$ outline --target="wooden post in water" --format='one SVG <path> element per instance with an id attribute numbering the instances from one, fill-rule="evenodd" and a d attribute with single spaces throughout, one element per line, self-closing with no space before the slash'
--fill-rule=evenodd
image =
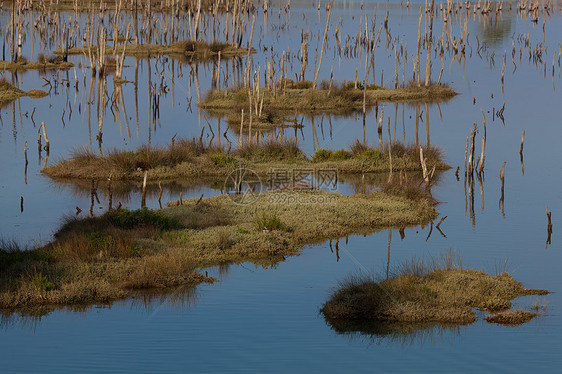
<path id="1" fill-rule="evenodd" d="M 320 56 L 317 67 L 312 86 L 313 90 L 316 89 L 317 80 L 322 61 L 323 57 L 323 52 L 326 40 L 329 27 L 329 22 L 333 4 L 333 0 L 332 0 L 328 13 L 323 39 L 321 47 Z"/>
<path id="2" fill-rule="evenodd" d="M 432 33 L 433 26 L 434 6 L 434 0 L 432 0 L 431 3 L 430 13 L 429 18 L 430 16 L 429 34 L 427 42 L 427 53 L 426 70 L 425 87 L 429 86 L 430 81 L 431 63 L 431 55 Z"/>

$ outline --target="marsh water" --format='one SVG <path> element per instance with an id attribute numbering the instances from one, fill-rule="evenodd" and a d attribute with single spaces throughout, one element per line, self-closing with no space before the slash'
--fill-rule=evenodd
<path id="1" fill-rule="evenodd" d="M 142 294 L 113 304 L 54 310 L 40 316 L 3 314 L 0 320 L 0 354 L 3 372 L 77 372 L 98 371 L 127 372 L 182 371 L 205 372 L 236 371 L 240 372 L 461 371 L 557 372 L 562 362 L 559 346 L 562 330 L 560 287 L 562 283 L 562 247 L 557 235 L 562 209 L 562 146 L 562 98 L 559 60 L 562 30 L 562 10 L 559 3 L 548 13 L 540 12 L 537 22 L 504 2 L 502 13 L 474 14 L 450 17 L 451 38 L 459 39 L 466 22 L 468 41 L 464 57 L 445 51 L 441 82 L 449 83 L 460 95 L 438 105 L 380 103 L 384 108 L 384 141 L 388 140 L 388 125 L 393 140 L 439 146 L 452 169 L 442 173 L 432 191 L 440 217 L 448 216 L 441 226 L 442 234 L 426 226 L 406 229 L 404 239 L 395 227 L 366 236 L 351 236 L 308 247 L 274 267 L 264 268 L 247 263 L 206 270 L 220 281 L 192 289 L 178 288 L 162 294 Z M 44 120 L 51 145 L 47 166 L 83 147 L 105 154 L 112 149 L 135 149 L 142 145 L 166 146 L 174 136 L 202 138 L 205 142 L 228 129 L 225 121 L 198 109 L 197 102 L 210 89 L 214 63 L 191 64 L 165 57 L 146 59 L 125 58 L 124 78 L 129 80 L 118 93 L 109 74 L 104 89 L 105 111 L 98 106 L 98 78 L 92 79 L 86 56 L 68 57 L 77 67 L 65 72 L 2 73 L 24 90 L 51 87 L 49 96 L 41 99 L 22 98 L 1 107 L 0 148 L 0 235 L 29 246 L 48 242 L 63 220 L 80 208 L 83 215 L 104 213 L 109 204 L 101 188 L 93 199 L 90 182 L 54 181 L 41 174 L 46 155 L 37 153 L 38 125 Z M 463 266 L 494 273 L 506 270 L 527 287 L 544 288 L 554 292 L 547 296 L 516 299 L 517 306 L 528 309 L 535 303 L 546 306 L 539 317 L 519 327 L 503 327 L 480 320 L 468 326 L 329 326 L 318 311 L 340 280 L 351 274 L 372 273 L 384 276 L 405 259 L 438 257 L 449 250 L 461 256 Z M 391 88 L 395 81 L 395 43 L 407 45 L 406 80 L 412 77 L 421 2 L 387 3 L 336 1 L 332 10 L 327 44 L 318 79 L 340 81 L 365 77 L 365 51 L 339 54 L 334 34 L 338 24 L 342 48 L 352 50 L 356 39 L 365 33 L 365 16 L 370 34 L 375 7 L 377 32 L 388 8 L 388 32 L 383 28 L 375 54 L 375 82 Z M 285 65 L 289 78 L 299 73 L 300 30 L 309 31 L 309 63 L 305 78 L 313 78 L 316 45 L 322 41 L 328 11 L 313 2 L 293 2 L 289 5 L 272 3 L 266 16 L 258 6 L 255 24 L 253 70 L 264 72 L 265 60 L 279 62 L 283 51 L 293 59 Z M 363 127 L 362 112 L 343 116 L 304 116 L 302 130 L 287 129 L 287 136 L 296 137 L 301 148 L 310 156 L 317 148 L 344 149 L 357 139 L 378 145 L 376 112 L 369 110 Z M 483 181 L 475 183 L 473 194 L 466 190 L 463 173 L 466 138 L 475 122 L 479 129 L 477 145 L 483 134 L 484 112 L 487 128 L 486 158 Z M 184 180 L 164 183 L 163 201 L 219 194 L 216 182 Z M 29 14 L 22 53 L 31 61 L 43 50 L 50 51 L 60 46 L 40 43 L 32 28 L 38 13 Z M 133 210 L 141 206 L 141 184 L 133 182 L 122 185 L 113 201 Z M 337 188 L 340 193 L 353 194 L 359 186 L 344 178 Z M 234 61 L 220 61 L 224 81 L 232 80 Z M 158 208 L 157 186 L 149 186 L 147 206 Z M 436 80 L 441 68 L 440 55 L 432 52 L 432 78 Z M 434 18 L 434 47 L 443 30 L 443 17 Z M 220 141 L 237 143 L 238 130 L 228 130 Z M 499 172 L 505 162 L 505 190 L 502 208 Z M 553 233 L 548 244 L 546 206 L 552 213 Z M 159 115 L 153 116 L 152 91 L 159 92 Z M 0 23 L 4 29 L 11 12 L 0 12 Z M 29 163 L 25 179 L 24 145 L 27 140 Z M 60 22 L 74 18 L 74 12 L 61 12 Z M 522 159 L 519 152 L 523 130 L 526 134 Z M 504 52 L 506 59 L 503 90 L 501 78 Z M 155 13 L 154 17 L 164 21 L 167 15 Z M 425 72 L 425 50 L 420 67 Z M 504 106 L 503 119 L 495 114 Z M 102 144 L 95 140 L 102 131 Z M 112 104 L 118 94 L 124 99 Z M 459 180 L 454 174 L 460 165 Z"/>

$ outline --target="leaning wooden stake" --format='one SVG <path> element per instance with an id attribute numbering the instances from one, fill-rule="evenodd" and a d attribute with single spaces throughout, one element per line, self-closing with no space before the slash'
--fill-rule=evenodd
<path id="1" fill-rule="evenodd" d="M 524 130 L 522 134 L 521 141 L 520 154 L 522 157 L 524 145 L 525 134 L 525 131 Z"/>

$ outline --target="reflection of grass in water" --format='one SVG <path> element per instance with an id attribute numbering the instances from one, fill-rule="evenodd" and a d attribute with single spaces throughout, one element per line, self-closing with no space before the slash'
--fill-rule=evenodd
<path id="1" fill-rule="evenodd" d="M 161 307 L 171 307 L 183 310 L 191 307 L 197 303 L 198 299 L 198 288 L 191 286 L 182 285 L 174 288 L 169 288 L 153 290 L 140 290 L 134 293 L 131 298 L 121 303 L 121 305 L 129 305 L 131 309 L 139 311 L 144 311 L 152 316 L 158 313 Z M 39 326 L 44 318 L 57 311 L 70 311 L 76 313 L 86 313 L 90 312 L 94 309 L 105 309 L 111 307 L 117 303 L 108 303 L 104 304 L 95 304 L 64 306 L 40 306 L 29 308 L 24 311 L 18 311 L 0 310 L 0 328 L 8 329 L 16 327 L 34 330 Z"/>
<path id="2" fill-rule="evenodd" d="M 105 55 L 112 55 L 114 52 L 120 56 L 125 48 L 125 55 L 135 57 L 148 57 L 160 55 L 164 55 L 180 57 L 188 61 L 204 61 L 218 58 L 218 53 L 221 52 L 221 59 L 226 59 L 238 56 L 245 56 L 248 52 L 248 48 L 239 48 L 226 43 L 214 43 L 186 41 L 179 41 L 167 45 L 147 44 L 138 44 L 130 43 L 118 45 L 114 48 L 109 45 L 105 47 Z M 79 55 L 92 53 L 95 56 L 98 52 L 98 46 L 94 45 L 89 47 L 70 48 L 66 50 L 62 48 L 53 52 L 58 55 Z M 250 53 L 256 53 L 252 49 Z"/>
<path id="3" fill-rule="evenodd" d="M 334 320 L 329 320 L 328 325 L 338 334 L 346 336 L 353 340 L 361 340 L 370 344 L 376 344 L 384 342 L 396 342 L 403 345 L 422 344 L 426 341 L 434 341 L 435 337 L 443 337 L 447 335 L 451 335 L 456 336 L 460 335 L 460 329 L 458 325 L 423 323 L 408 323 L 377 321 Z"/>
<path id="4" fill-rule="evenodd" d="M 510 17 L 500 20 L 495 19 L 491 20 L 486 17 L 487 22 L 480 23 L 477 32 L 480 37 L 480 40 L 486 42 L 488 46 L 494 46 L 499 45 L 506 39 L 510 36 L 511 30 L 511 23 L 512 21 Z"/>

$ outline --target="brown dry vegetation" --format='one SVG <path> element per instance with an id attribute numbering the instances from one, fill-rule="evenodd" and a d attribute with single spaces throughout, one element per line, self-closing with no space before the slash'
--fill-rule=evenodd
<path id="1" fill-rule="evenodd" d="M 387 280 L 376 282 L 371 278 L 353 277 L 341 283 L 339 288 L 324 305 L 321 310 L 328 321 L 353 320 L 426 323 L 467 324 L 474 322 L 477 317 L 473 309 L 477 308 L 491 312 L 502 312 L 488 321 L 503 323 L 516 316 L 522 321 L 524 317 L 530 319 L 534 313 L 504 313 L 512 306 L 511 300 L 517 297 L 527 295 L 543 295 L 549 292 L 545 290 L 524 288 L 522 284 L 505 272 L 494 277 L 476 270 L 465 270 L 457 267 L 451 262 L 439 263 L 428 266 L 420 261 L 413 261 L 403 265 L 396 276 Z"/>
<path id="2" fill-rule="evenodd" d="M 135 10 L 135 3 L 139 12 L 143 10 L 147 5 L 149 1 L 137 2 L 125 2 L 121 3 L 115 0 L 59 0 L 55 2 L 46 3 L 40 0 L 32 0 L 31 3 L 36 7 L 44 7 L 52 11 L 68 11 L 77 9 L 79 12 L 88 11 L 92 5 L 99 10 L 102 1 L 105 10 L 115 10 L 119 6 L 121 10 Z M 170 2 L 162 0 L 150 0 L 151 6 L 155 11 L 171 10 L 173 5 L 177 10 L 177 4 L 174 5 Z M 209 0 L 203 0 L 201 3 L 201 13 L 212 12 L 214 3 Z M 189 9 L 193 12 L 197 10 L 198 1 L 192 0 L 182 1 L 185 10 Z M 219 11 L 225 10 L 227 6 L 232 8 L 233 4 L 233 0 L 226 0 L 217 5 Z M 0 3 L 5 4 L 6 7 L 11 5 L 11 0 L 2 0 Z"/>
<path id="3" fill-rule="evenodd" d="M 115 180 L 139 180 L 143 178 L 144 171 L 148 171 L 147 178 L 151 180 L 168 180 L 189 177 L 226 177 L 237 168 L 244 167 L 252 170 L 260 175 L 266 175 L 271 169 L 312 168 L 337 168 L 340 173 L 357 173 L 384 172 L 389 170 L 389 157 L 386 151 L 381 152 L 373 147 L 354 144 L 349 151 L 343 150 L 336 151 L 318 150 L 310 160 L 298 147 L 296 143 L 291 141 L 279 143 L 272 140 L 245 146 L 238 150 L 230 152 L 215 146 L 207 146 L 196 140 L 181 139 L 165 148 L 151 147 L 142 147 L 135 151 L 112 150 L 105 157 L 100 157 L 90 150 L 85 148 L 77 149 L 68 160 L 63 160 L 41 171 L 51 178 L 71 178 L 104 179 L 110 176 Z M 392 146 L 393 171 L 408 171 L 421 170 L 419 159 L 419 148 L 413 145 L 406 146 L 395 142 Z M 429 170 L 435 166 L 436 170 L 445 170 L 450 167 L 443 162 L 440 150 L 434 147 L 430 148 L 424 147 L 424 154 Z"/>
<path id="4" fill-rule="evenodd" d="M 515 326 L 525 323 L 537 316 L 537 313 L 527 311 L 523 310 L 508 310 L 497 313 L 495 313 L 489 316 L 485 317 L 486 321 L 499 324 Z"/>
<path id="5" fill-rule="evenodd" d="M 107 55 L 111 55 L 115 52 L 118 55 L 122 54 L 124 47 L 126 56 L 141 57 L 145 58 L 158 55 L 179 56 L 197 61 L 201 61 L 218 58 L 218 53 L 221 52 L 221 59 L 226 59 L 238 56 L 245 56 L 248 52 L 248 48 L 239 48 L 226 43 L 221 43 L 217 42 L 213 43 L 186 41 L 180 41 L 167 45 L 143 44 L 136 44 L 132 43 L 117 45 L 114 50 L 112 45 L 107 45 L 105 50 Z M 96 45 L 91 47 L 60 49 L 55 50 L 54 53 L 58 55 L 88 55 L 89 51 L 96 56 L 98 49 Z M 249 52 L 256 53 L 253 49 Z"/>
<path id="6" fill-rule="evenodd" d="M 259 88 L 259 96 L 263 98 L 263 104 L 262 117 L 284 118 L 278 112 L 285 112 L 293 116 L 295 112 L 307 114 L 312 113 L 331 113 L 338 114 L 363 109 L 364 91 L 347 84 L 335 85 L 330 89 L 324 85 L 318 89 L 312 90 L 310 82 L 295 82 L 288 80 L 275 89 Z M 388 89 L 376 86 L 366 90 L 365 103 L 368 108 L 379 102 L 445 101 L 457 95 L 456 91 L 445 85 L 432 84 L 428 87 L 411 85 L 404 88 Z M 234 90 L 218 90 L 210 91 L 200 106 L 207 110 L 230 110 L 232 114 L 238 116 L 242 109 L 246 109 L 250 106 L 248 89 L 241 88 Z M 233 117 L 228 120 L 233 122 L 237 119 Z M 256 122 L 265 122 L 261 117 Z"/>
<path id="7" fill-rule="evenodd" d="M 132 212 L 125 210 L 112 211 L 102 216 L 83 219 L 69 219 L 56 235 L 54 242 L 35 250 L 22 250 L 12 243 L 2 243 L 0 251 L 0 309 L 22 310 L 55 305 L 102 303 L 124 297 L 138 289 L 165 288 L 186 284 L 191 285 L 210 280 L 197 273 L 198 269 L 235 262 L 249 261 L 266 266 L 282 261 L 285 255 L 294 255 L 305 245 L 357 233 L 369 233 L 383 227 L 419 224 L 434 218 L 436 213 L 432 203 L 424 199 L 418 201 L 377 193 L 349 197 L 321 192 L 291 192 L 289 198 L 318 202 L 314 204 L 292 204 L 279 193 L 262 194 L 254 204 L 246 205 L 235 204 L 227 195 L 221 195 L 213 198 L 184 200 L 183 204 L 159 211 L 141 210 Z M 293 219 L 298 216 L 298 225 Z"/>

